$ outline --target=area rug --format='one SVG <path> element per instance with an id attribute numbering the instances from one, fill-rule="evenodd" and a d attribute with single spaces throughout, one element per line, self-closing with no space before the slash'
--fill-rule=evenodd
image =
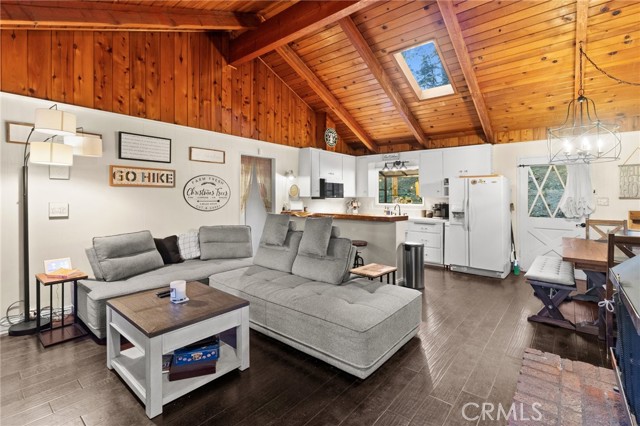
<path id="1" fill-rule="evenodd" d="M 617 391 L 617 383 L 613 370 L 597 367 L 587 363 L 560 358 L 558 355 L 527 348 L 523 356 L 523 361 L 509 418 L 509 425 L 517 426 L 528 425 L 597 426 L 631 426 L 626 418 L 621 396 Z"/>

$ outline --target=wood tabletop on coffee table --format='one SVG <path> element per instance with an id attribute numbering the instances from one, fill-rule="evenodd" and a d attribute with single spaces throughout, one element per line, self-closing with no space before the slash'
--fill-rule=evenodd
<path id="1" fill-rule="evenodd" d="M 109 306 L 123 316 L 148 337 L 152 337 L 232 311 L 249 305 L 248 301 L 213 288 L 199 282 L 188 282 L 186 290 L 189 301 L 179 304 L 172 304 L 169 297 L 160 298 L 155 294 L 163 289 L 156 289 L 112 299 L 107 302 Z"/>
<path id="2" fill-rule="evenodd" d="M 370 278 L 377 278 L 390 273 L 397 271 L 397 267 L 394 267 L 375 263 L 371 263 L 360 267 L 351 269 L 350 272 L 354 274 L 359 275 Z"/>

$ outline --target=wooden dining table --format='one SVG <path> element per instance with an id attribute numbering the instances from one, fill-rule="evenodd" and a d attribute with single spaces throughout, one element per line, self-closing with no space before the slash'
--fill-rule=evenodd
<path id="1" fill-rule="evenodd" d="M 587 271 L 602 272 L 607 273 L 607 245 L 606 241 L 589 240 L 582 238 L 563 237 L 562 242 L 562 257 L 564 261 L 573 263 L 576 269 Z"/>
<path id="2" fill-rule="evenodd" d="M 607 259 L 608 253 L 607 242 L 580 238 L 562 237 L 562 260 L 575 264 L 573 268 L 582 270 L 589 276 L 594 279 L 596 274 L 606 274 L 608 269 Z M 595 323 L 589 322 L 583 322 L 576 324 L 576 331 L 597 335 L 604 337 L 606 333 L 605 324 L 601 324 L 597 320 Z M 606 294 L 609 295 L 612 290 L 608 288 L 612 285 L 606 279 Z M 593 280 L 597 282 L 600 280 Z"/>

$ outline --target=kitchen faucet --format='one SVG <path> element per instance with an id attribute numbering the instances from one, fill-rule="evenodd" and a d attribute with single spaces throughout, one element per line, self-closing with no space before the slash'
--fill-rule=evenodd
<path id="1" fill-rule="evenodd" d="M 398 203 L 396 203 L 393 209 L 395 213 L 396 207 L 398 211 L 398 213 L 397 215 L 402 215 L 401 210 L 400 204 Z"/>

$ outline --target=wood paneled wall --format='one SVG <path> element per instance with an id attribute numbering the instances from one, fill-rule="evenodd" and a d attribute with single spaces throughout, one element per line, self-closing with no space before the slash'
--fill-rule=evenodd
<path id="1" fill-rule="evenodd" d="M 228 36 L 197 33 L 54 31 L 2 30 L 1 35 L 1 63 L 0 90 L 12 93 L 208 130 L 297 147 L 314 146 L 316 120 L 314 111 L 304 102 L 259 59 L 235 69 L 226 65 Z M 337 148 L 342 152 L 351 151 L 345 143 Z"/>

